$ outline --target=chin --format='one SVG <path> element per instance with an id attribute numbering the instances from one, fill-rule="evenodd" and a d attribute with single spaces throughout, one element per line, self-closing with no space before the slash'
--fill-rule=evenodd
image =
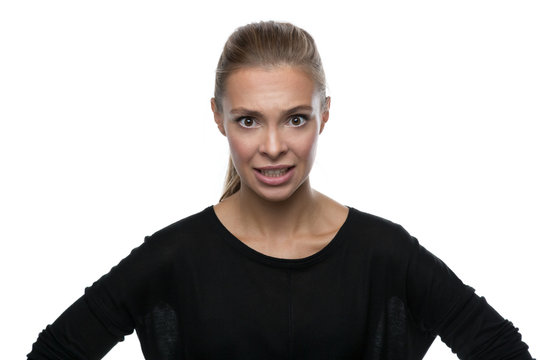
<path id="1" fill-rule="evenodd" d="M 281 202 L 285 201 L 291 197 L 293 193 L 290 192 L 290 190 L 280 189 L 274 189 L 268 190 L 262 189 L 252 189 L 251 187 L 250 191 L 254 196 L 269 202 Z"/>
<path id="2" fill-rule="evenodd" d="M 292 196 L 289 194 L 285 195 L 267 196 L 260 196 L 260 197 L 269 202 L 280 203 L 278 202 L 283 202 L 289 199 Z"/>
<path id="3" fill-rule="evenodd" d="M 269 202 L 275 202 L 273 203 L 283 202 L 288 200 L 293 197 L 296 193 L 302 186 L 306 182 L 303 182 L 294 188 L 289 184 L 289 186 L 272 188 L 250 188 L 250 191 L 256 196 Z"/>

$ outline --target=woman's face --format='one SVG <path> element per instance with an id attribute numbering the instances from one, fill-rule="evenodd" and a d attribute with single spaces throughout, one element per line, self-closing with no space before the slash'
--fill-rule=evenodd
<path id="1" fill-rule="evenodd" d="M 267 200 L 274 201 L 286 200 L 304 183 L 308 177 L 314 161 L 318 136 L 322 131 L 329 115 L 328 111 L 329 103 L 321 104 L 321 97 L 311 78 L 303 71 L 298 68 L 285 66 L 270 69 L 257 67 L 240 69 L 229 76 L 226 83 L 225 95 L 222 101 L 222 112 L 217 111 L 214 100 L 212 104 L 215 120 L 221 132 L 228 138 L 232 160 L 241 180 L 241 191 L 250 191 Z"/>

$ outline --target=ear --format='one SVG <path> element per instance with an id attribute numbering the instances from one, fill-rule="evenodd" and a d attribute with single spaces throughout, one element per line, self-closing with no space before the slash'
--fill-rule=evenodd
<path id="1" fill-rule="evenodd" d="M 214 116 L 214 120 L 216 123 L 220 132 L 225 136 L 226 136 L 226 131 L 225 133 L 223 114 L 218 110 L 215 98 L 211 98 L 211 108 Z"/>
<path id="2" fill-rule="evenodd" d="M 331 98 L 329 96 L 327 97 L 326 97 L 324 106 L 323 107 L 321 117 L 321 123 L 320 125 L 319 134 L 321 134 L 323 130 L 325 125 L 329 118 L 329 111 L 331 102 Z"/>

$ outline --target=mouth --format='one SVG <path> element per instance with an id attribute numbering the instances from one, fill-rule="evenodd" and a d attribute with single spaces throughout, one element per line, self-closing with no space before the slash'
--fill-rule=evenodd
<path id="1" fill-rule="evenodd" d="M 294 166 L 279 165 L 275 166 L 267 166 L 260 168 L 255 168 L 255 173 L 260 181 L 269 185 L 280 185 L 287 182 L 292 177 L 293 173 L 291 170 L 294 169 Z"/>
<path id="2" fill-rule="evenodd" d="M 295 166 L 289 166 L 291 167 L 285 166 L 271 166 L 269 167 L 259 168 L 255 168 L 258 172 L 267 177 L 280 177 L 286 174 L 289 170 L 293 168 Z"/>
<path id="3" fill-rule="evenodd" d="M 283 167 L 271 169 L 272 168 L 267 168 L 255 169 L 259 172 L 265 176 L 272 177 L 277 177 L 285 175 L 286 172 L 293 168 L 293 166 L 289 166 L 291 167 Z"/>

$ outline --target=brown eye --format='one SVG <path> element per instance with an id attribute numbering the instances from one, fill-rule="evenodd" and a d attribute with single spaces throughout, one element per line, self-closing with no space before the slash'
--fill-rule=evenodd
<path id="1" fill-rule="evenodd" d="M 304 116 L 300 115 L 295 115 L 289 119 L 289 123 L 294 127 L 298 127 L 304 125 L 305 121 L 306 123 L 306 119 Z"/>
<path id="2" fill-rule="evenodd" d="M 246 128 L 251 127 L 253 127 L 256 123 L 254 119 L 247 117 L 242 117 L 238 119 L 237 120 L 237 121 L 241 126 Z"/>

